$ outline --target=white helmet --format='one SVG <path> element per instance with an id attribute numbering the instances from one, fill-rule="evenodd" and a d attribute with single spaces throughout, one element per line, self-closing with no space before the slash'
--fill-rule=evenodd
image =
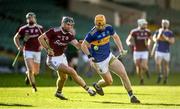
<path id="1" fill-rule="evenodd" d="M 145 20 L 147 19 L 138 19 L 137 22 L 138 26 L 142 27 L 143 25 L 149 23 Z"/>
<path id="2" fill-rule="evenodd" d="M 162 27 L 169 27 L 170 23 L 169 20 L 165 19 L 162 19 L 161 23 Z"/>

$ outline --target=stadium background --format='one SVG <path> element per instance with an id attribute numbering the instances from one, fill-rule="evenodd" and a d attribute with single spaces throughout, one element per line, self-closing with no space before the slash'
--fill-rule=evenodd
<path id="1" fill-rule="evenodd" d="M 93 18 L 96 14 L 100 13 L 104 14 L 107 18 L 107 22 L 113 25 L 115 29 L 120 36 L 124 47 L 129 50 L 128 56 L 121 61 L 125 64 L 126 69 L 130 72 L 134 73 L 131 51 L 124 42 L 130 30 L 137 26 L 135 21 L 139 18 L 147 18 L 149 25 L 149 29 L 152 30 L 152 33 L 159 27 L 162 19 L 169 19 L 171 23 L 171 28 L 173 31 L 176 39 L 176 43 L 171 47 L 171 72 L 178 72 L 180 69 L 180 53 L 179 49 L 180 45 L 180 27 L 179 29 L 180 23 L 180 0 L 150 0 L 146 1 L 136 0 L 0 0 L 0 38 L 0 73 L 11 73 L 23 71 L 23 67 L 24 65 L 22 56 L 20 57 L 18 62 L 14 68 L 11 65 L 17 51 L 13 42 L 13 37 L 20 26 L 25 25 L 26 21 L 25 17 L 26 13 L 32 11 L 36 13 L 38 23 L 42 25 L 46 30 L 50 28 L 55 26 L 59 26 L 61 17 L 65 15 L 74 17 L 75 21 L 75 27 L 77 35 L 76 34 L 77 39 L 83 39 L 85 35 L 88 31 L 93 25 Z M 47 71 L 48 69 L 45 64 L 45 60 L 46 56 L 43 50 L 41 69 L 41 73 Z M 153 73 L 155 69 L 154 60 L 151 58 L 149 63 L 150 69 Z M 70 45 L 69 50 L 72 54 L 76 50 Z M 112 43 L 112 48 L 116 53 L 116 49 L 114 47 L 114 43 Z M 81 66 L 81 60 L 79 64 Z"/>

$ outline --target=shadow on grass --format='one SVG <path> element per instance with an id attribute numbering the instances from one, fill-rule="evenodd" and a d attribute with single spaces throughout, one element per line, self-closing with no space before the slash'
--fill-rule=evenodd
<path id="1" fill-rule="evenodd" d="M 150 105 L 154 106 L 152 105 L 165 106 L 180 106 L 180 104 L 173 104 L 169 103 L 171 104 L 167 103 L 141 103 L 139 104 L 133 104 L 136 105 Z M 115 102 L 103 101 L 101 102 L 98 101 L 97 103 L 111 104 L 131 104 L 133 103 L 129 103 Z M 95 100 L 94 102 L 96 102 Z"/>
<path id="2" fill-rule="evenodd" d="M 25 104 L 21 104 L 11 103 L 0 103 L 0 106 L 12 106 L 25 107 L 33 107 L 35 106 Z"/>
<path id="3" fill-rule="evenodd" d="M 128 95 L 128 93 L 120 93 L 112 92 L 108 92 L 104 94 L 107 95 Z M 141 93 L 137 93 L 134 95 L 155 95 L 153 94 L 149 94 Z M 82 95 L 82 93 L 86 94 L 87 92 L 82 91 L 84 92 L 71 91 L 71 93 L 81 93 Z"/>
<path id="4" fill-rule="evenodd" d="M 77 100 L 72 100 L 70 101 L 75 101 L 88 102 L 98 103 L 107 104 L 123 104 L 128 105 L 126 104 L 131 105 L 145 105 L 154 106 L 152 105 L 157 106 L 180 106 L 180 104 L 164 103 L 142 103 L 138 104 L 128 103 L 121 102 L 107 101 L 91 101 Z"/>

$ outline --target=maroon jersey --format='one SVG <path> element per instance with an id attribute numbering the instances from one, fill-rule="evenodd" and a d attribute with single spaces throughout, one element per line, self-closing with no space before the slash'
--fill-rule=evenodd
<path id="1" fill-rule="evenodd" d="M 28 25 L 29 24 L 25 25 L 19 28 L 21 29 L 18 30 L 18 34 L 22 37 L 24 38 L 24 50 L 33 51 L 37 52 L 40 51 L 40 42 L 39 44 L 38 38 L 41 34 L 42 32 L 43 34 L 43 30 L 42 26 L 38 25 L 30 26 Z"/>
<path id="2" fill-rule="evenodd" d="M 52 48 L 54 52 L 54 56 L 58 56 L 62 55 L 65 51 L 67 47 L 68 43 L 75 39 L 75 33 L 73 32 L 68 32 L 62 31 L 64 30 L 60 27 L 56 27 L 58 28 L 53 28 L 49 29 L 46 33 L 47 39 L 48 37 L 50 47 Z"/>
<path id="3" fill-rule="evenodd" d="M 133 29 L 130 34 L 132 34 L 130 35 L 134 38 L 134 42 L 135 44 L 133 48 L 133 51 L 147 51 L 148 50 L 147 45 L 148 39 L 149 39 L 151 35 L 150 30 L 147 29 L 143 30 L 142 30 L 138 28 L 134 29 Z"/>

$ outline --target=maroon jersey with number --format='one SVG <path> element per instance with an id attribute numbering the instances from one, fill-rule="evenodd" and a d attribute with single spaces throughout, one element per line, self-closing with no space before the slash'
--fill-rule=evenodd
<path id="1" fill-rule="evenodd" d="M 147 51 L 148 50 L 147 45 L 148 39 L 150 38 L 151 34 L 150 30 L 146 29 L 142 30 L 143 29 L 135 28 L 137 29 L 133 29 L 130 34 L 132 34 L 130 35 L 134 38 L 134 42 L 135 44 L 133 48 L 133 51 Z"/>
<path id="2" fill-rule="evenodd" d="M 58 28 L 53 28 L 49 29 L 46 33 L 47 39 L 48 37 L 50 47 L 52 48 L 54 52 L 54 56 L 59 56 L 63 54 L 67 47 L 68 43 L 75 39 L 75 32 L 71 31 L 73 32 L 67 32 L 63 31 L 62 27 L 56 27 Z"/>
<path id="3" fill-rule="evenodd" d="M 23 37 L 24 41 L 24 50 L 39 52 L 40 50 L 40 44 L 38 40 L 38 38 L 41 34 L 42 32 L 43 34 L 43 30 L 42 26 L 38 25 L 30 26 L 28 25 L 29 24 L 25 25 L 19 28 L 21 29 L 18 30 L 18 34 L 22 37 Z"/>

